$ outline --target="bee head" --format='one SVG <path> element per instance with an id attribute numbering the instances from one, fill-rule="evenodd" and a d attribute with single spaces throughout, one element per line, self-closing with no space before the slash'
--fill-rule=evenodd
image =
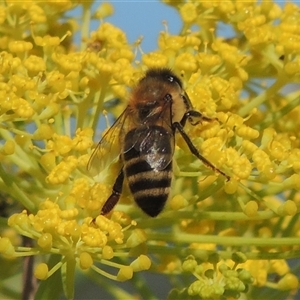
<path id="1" fill-rule="evenodd" d="M 146 73 L 145 77 L 140 81 L 142 81 L 147 78 L 151 78 L 166 82 L 173 84 L 177 84 L 182 90 L 182 83 L 179 77 L 174 74 L 170 69 L 166 68 L 152 68 L 154 69 L 149 69 Z"/>

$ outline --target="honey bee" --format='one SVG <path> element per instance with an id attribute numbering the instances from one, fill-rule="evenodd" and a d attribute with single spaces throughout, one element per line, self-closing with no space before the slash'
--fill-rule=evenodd
<path id="1" fill-rule="evenodd" d="M 113 186 L 111 195 L 104 204 L 101 214 L 105 215 L 111 211 L 117 203 L 122 192 L 123 182 L 126 177 L 131 192 L 136 203 L 147 215 L 155 218 L 163 209 L 170 193 L 172 174 L 172 161 L 175 145 L 175 132 L 178 131 L 187 144 L 191 152 L 207 166 L 224 176 L 228 181 L 230 177 L 216 167 L 200 154 L 183 128 L 187 121 L 193 125 L 206 121 L 217 120 L 209 118 L 194 110 L 187 94 L 183 88 L 181 80 L 170 70 L 166 68 L 149 69 L 133 90 L 129 99 L 128 105 L 112 126 L 99 142 L 88 163 L 88 170 L 95 174 L 106 167 L 105 156 L 108 152 L 113 159 L 119 157 L 122 166 Z"/>

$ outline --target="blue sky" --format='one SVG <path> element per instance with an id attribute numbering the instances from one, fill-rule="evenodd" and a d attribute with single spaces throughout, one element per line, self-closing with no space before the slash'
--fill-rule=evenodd
<path id="1" fill-rule="evenodd" d="M 169 5 L 165 4 L 158 0 L 150 0 L 146 1 L 138 0 L 114 0 L 110 1 L 104 1 L 111 3 L 114 7 L 114 14 L 111 16 L 105 19 L 105 21 L 109 22 L 118 27 L 126 33 L 129 43 L 133 43 L 141 36 L 143 36 L 142 47 L 143 51 L 146 53 L 157 49 L 157 39 L 160 31 L 166 30 L 163 24 L 163 20 L 167 22 L 168 30 L 170 34 L 177 34 L 180 32 L 181 24 L 181 19 L 176 9 Z M 230 31 L 228 31 L 229 27 L 224 26 L 220 28 L 221 34 L 226 37 L 230 37 Z M 99 26 L 99 22 L 97 21 L 91 23 L 90 31 L 94 30 Z M 71 12 L 74 16 L 81 14 L 80 6 Z M 96 0 L 93 5 L 93 9 L 96 9 L 103 1 Z M 285 1 L 273 1 L 282 6 L 287 2 Z M 293 2 L 297 3 L 297 1 L 289 1 Z"/>
<path id="2" fill-rule="evenodd" d="M 106 19 L 107 20 L 124 31 L 126 32 L 129 43 L 133 43 L 135 41 L 141 36 L 143 36 L 142 48 L 144 52 L 154 51 L 157 47 L 157 39 L 160 31 L 164 30 L 163 21 L 167 21 L 168 27 L 168 31 L 172 34 L 178 34 L 181 27 L 181 23 L 180 16 L 174 8 L 157 0 L 150 1 L 109 1 L 113 4 L 115 11 L 114 15 Z"/>
<path id="3" fill-rule="evenodd" d="M 165 4 L 158 0 L 143 1 L 129 0 L 124 1 L 118 0 L 114 0 L 112 1 L 106 1 L 113 5 L 115 10 L 114 14 L 108 18 L 106 20 L 126 32 L 129 43 L 133 43 L 135 41 L 141 36 L 143 36 L 142 48 L 145 53 L 157 49 L 157 40 L 159 32 L 165 29 L 162 21 L 167 21 L 169 34 L 178 34 L 181 27 L 181 20 L 177 11 L 171 6 Z M 224 27 L 221 35 L 230 36 L 230 32 L 228 31 L 228 27 Z M 93 7 L 98 7 L 101 2 L 96 0 Z M 283 6 L 286 1 L 273 1 Z M 99 23 L 94 23 L 91 30 L 95 30 Z M 298 1 L 290 1 L 294 3 Z"/>

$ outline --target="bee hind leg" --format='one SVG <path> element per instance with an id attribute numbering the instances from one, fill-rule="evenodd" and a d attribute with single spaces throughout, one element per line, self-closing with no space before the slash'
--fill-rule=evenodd
<path id="1" fill-rule="evenodd" d="M 106 201 L 101 211 L 101 215 L 105 215 L 109 213 L 112 210 L 119 200 L 122 190 L 124 179 L 124 173 L 123 168 L 122 168 L 116 180 L 112 189 L 112 193 L 110 196 Z"/>

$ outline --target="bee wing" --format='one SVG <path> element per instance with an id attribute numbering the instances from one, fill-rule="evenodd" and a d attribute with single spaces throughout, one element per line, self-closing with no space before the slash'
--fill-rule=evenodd
<path id="1" fill-rule="evenodd" d="M 117 119 L 114 123 L 108 130 L 97 145 L 92 154 L 87 165 L 87 169 L 92 176 L 96 176 L 109 165 L 116 158 L 120 155 L 121 151 L 121 146 L 120 138 L 124 133 L 124 129 L 126 126 L 126 122 L 128 114 L 128 107 L 123 112 Z"/>
<path id="2" fill-rule="evenodd" d="M 134 146 L 140 153 L 154 170 L 164 170 L 168 166 L 171 161 L 173 157 L 175 144 L 174 134 L 172 128 L 171 122 L 171 118 L 170 105 L 166 106 L 158 117 L 157 121 L 152 125 L 145 126 L 136 130 L 135 136 L 134 140 L 137 141 Z"/>

